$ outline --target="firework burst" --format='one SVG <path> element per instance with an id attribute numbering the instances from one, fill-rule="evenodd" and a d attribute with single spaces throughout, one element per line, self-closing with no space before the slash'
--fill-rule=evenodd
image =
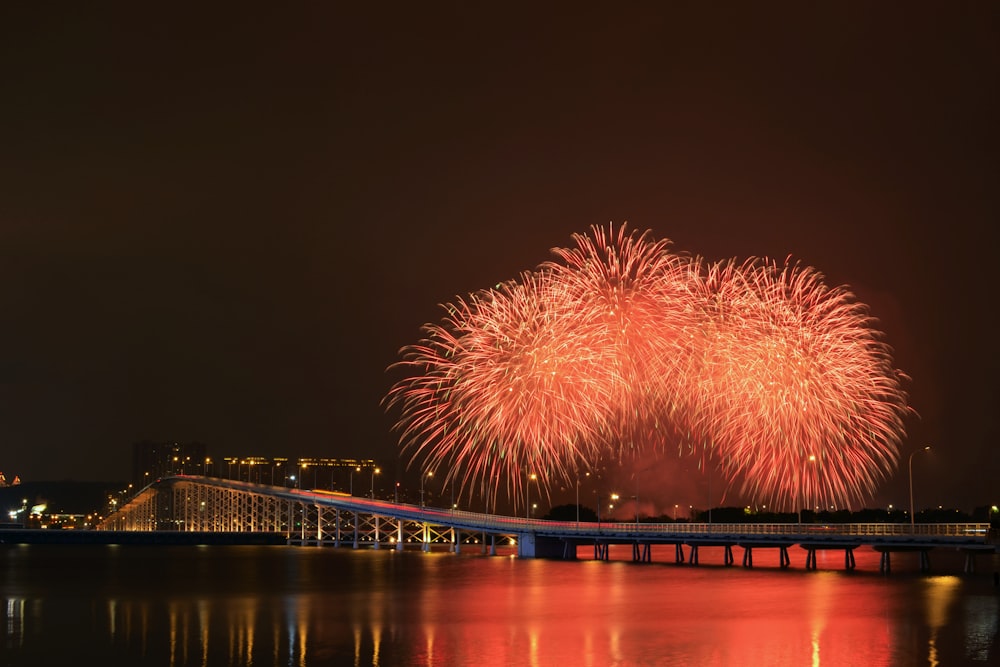
<path id="1" fill-rule="evenodd" d="M 418 344 L 404 349 L 400 365 L 411 374 L 393 387 L 387 397 L 388 404 L 401 406 L 402 416 L 397 426 L 405 449 L 424 459 L 425 468 L 449 470 L 444 482 L 456 481 L 462 490 L 475 485 L 488 500 L 495 499 L 502 483 L 512 498 L 518 498 L 529 474 L 535 473 L 543 480 L 569 480 L 573 471 L 584 469 L 602 453 L 597 448 L 602 433 L 609 432 L 615 386 L 620 385 L 613 351 L 595 342 L 592 331 L 567 311 L 562 284 L 545 271 L 523 274 L 520 281 L 507 283 L 446 305 L 448 316 L 442 324 L 424 325 L 425 338 Z"/>
<path id="2" fill-rule="evenodd" d="M 712 264 L 670 251 L 671 242 L 613 227 L 573 236 L 575 247 L 552 249 L 555 259 L 513 280 L 444 305 L 447 314 L 440 323 L 424 325 L 424 339 L 401 350 L 401 360 L 392 366 L 406 373 L 390 390 L 383 403 L 401 413 L 396 425 L 402 448 L 427 469 L 447 469 L 445 481 L 494 501 L 503 487 L 517 505 L 529 475 L 535 473 L 544 492 L 559 481 L 568 483 L 599 460 L 641 454 L 670 445 L 717 458 L 731 483 L 739 483 L 744 493 L 777 507 L 791 507 L 798 503 L 840 505 L 863 498 L 897 463 L 908 407 L 903 374 L 893 368 L 890 351 L 866 310 L 846 289 L 827 287 L 817 270 L 760 259 Z"/>
<path id="3" fill-rule="evenodd" d="M 704 349 L 697 375 L 703 382 L 697 404 L 702 408 L 696 430 L 714 449 L 730 479 L 741 479 L 743 492 L 777 507 L 842 505 L 865 498 L 897 463 L 907 399 L 900 386 L 904 376 L 893 369 L 890 354 L 866 309 L 848 290 L 827 288 L 817 270 L 753 259 L 740 266 L 730 263 L 717 266 L 710 282 L 716 299 L 707 311 L 705 330 L 713 333 Z"/>

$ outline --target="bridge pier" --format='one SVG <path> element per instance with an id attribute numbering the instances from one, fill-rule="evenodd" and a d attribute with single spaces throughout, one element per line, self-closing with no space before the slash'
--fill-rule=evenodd
<path id="1" fill-rule="evenodd" d="M 844 544 L 836 545 L 822 545 L 813 544 L 809 545 L 800 545 L 807 550 L 806 567 L 807 570 L 817 570 L 817 561 L 816 552 L 821 549 L 830 549 L 843 548 L 845 551 L 845 568 L 848 572 L 854 570 L 856 564 L 855 557 L 853 552 L 857 545 Z"/>
<path id="2" fill-rule="evenodd" d="M 493 556 L 497 556 L 496 543 L 496 534 L 491 534 L 490 555 Z"/>
<path id="3" fill-rule="evenodd" d="M 641 543 L 637 541 L 632 543 L 632 558 L 633 562 L 651 562 L 651 545 L 648 543 Z"/>
<path id="4" fill-rule="evenodd" d="M 594 559 L 607 561 L 609 556 L 608 551 L 609 544 L 598 541 L 595 541 L 594 546 Z"/>
<path id="5" fill-rule="evenodd" d="M 563 540 L 560 538 L 546 537 L 540 536 L 535 533 L 518 533 L 517 543 L 518 549 L 518 557 L 531 558 L 546 558 L 561 559 L 563 551 Z"/>
<path id="6" fill-rule="evenodd" d="M 779 564 L 782 569 L 787 568 L 790 564 L 790 559 L 788 553 L 788 543 L 782 543 L 754 541 L 752 542 L 741 542 L 737 544 L 744 549 L 743 562 L 743 566 L 749 568 L 753 568 L 753 549 L 758 548 L 777 548 L 779 552 Z"/>
<path id="7" fill-rule="evenodd" d="M 963 571 L 970 574 L 975 573 L 976 569 L 976 565 L 975 558 L 978 553 L 989 553 L 987 554 L 997 553 L 997 548 L 992 545 L 977 546 L 967 546 L 960 549 L 965 555 L 965 561 Z"/>
<path id="8" fill-rule="evenodd" d="M 690 546 L 689 561 L 691 565 L 698 565 L 698 544 L 691 544 Z"/>
<path id="9" fill-rule="evenodd" d="M 932 547 L 902 547 L 898 548 L 886 547 L 874 547 L 881 552 L 880 563 L 880 573 L 887 574 L 891 573 L 891 552 L 915 551 L 919 551 L 919 572 L 926 573 L 930 571 L 930 563 L 929 552 Z"/>
<path id="10" fill-rule="evenodd" d="M 397 528 L 396 551 L 403 551 L 403 519 L 397 519 Z"/>
<path id="11" fill-rule="evenodd" d="M 680 564 L 685 563 L 685 558 L 683 548 L 683 543 L 675 543 L 675 563 Z"/>

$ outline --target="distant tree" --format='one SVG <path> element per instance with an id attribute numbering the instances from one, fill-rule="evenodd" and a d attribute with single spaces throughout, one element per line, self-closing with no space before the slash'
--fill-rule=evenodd
<path id="1" fill-rule="evenodd" d="M 546 520 L 563 521 L 577 521 L 577 505 L 573 504 L 565 504 L 550 508 L 547 514 L 541 518 Z M 596 512 L 590 508 L 581 505 L 579 509 L 579 520 L 582 522 L 597 522 L 597 517 Z"/>

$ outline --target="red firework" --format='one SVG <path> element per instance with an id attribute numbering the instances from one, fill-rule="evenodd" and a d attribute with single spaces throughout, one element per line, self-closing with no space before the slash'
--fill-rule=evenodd
<path id="1" fill-rule="evenodd" d="M 905 376 L 893 368 L 890 352 L 864 306 L 845 288 L 827 288 L 817 270 L 753 259 L 739 266 L 729 263 L 715 266 L 709 281 L 715 300 L 706 313 L 705 330 L 711 332 L 696 372 L 704 383 L 698 400 L 700 421 L 695 430 L 713 447 L 730 479 L 740 479 L 745 494 L 780 508 L 845 505 L 873 494 L 877 483 L 897 465 L 908 400 L 901 388 Z"/>
<path id="2" fill-rule="evenodd" d="M 732 483 L 739 480 L 746 494 L 775 506 L 844 504 L 868 495 L 897 462 L 908 406 L 901 373 L 893 368 L 890 352 L 863 306 L 845 289 L 828 289 L 818 272 L 761 260 L 703 266 L 702 261 L 670 252 L 670 242 L 628 232 L 592 228 L 592 236 L 574 235 L 575 249 L 553 249 L 556 259 L 512 281 L 444 306 L 448 313 L 441 323 L 424 325 L 425 339 L 401 350 L 402 360 L 393 365 L 408 374 L 391 388 L 383 403 L 399 410 L 400 444 L 428 469 L 445 468 L 463 492 L 477 488 L 490 502 L 503 486 L 517 505 L 529 474 L 537 473 L 543 490 L 559 481 L 568 482 L 602 458 L 644 453 L 672 442 L 717 456 Z"/>
<path id="3" fill-rule="evenodd" d="M 614 386 L 619 385 L 613 350 L 597 343 L 590 329 L 567 309 L 562 286 L 549 272 L 523 273 L 520 282 L 510 282 L 445 306 L 449 314 L 442 324 L 425 324 L 422 343 L 404 348 L 400 366 L 413 373 L 392 387 L 386 403 L 402 407 L 402 416 L 397 425 L 404 448 L 424 460 L 424 469 L 447 469 L 445 483 L 456 481 L 462 490 L 477 485 L 488 501 L 495 498 L 502 482 L 512 498 L 519 499 L 529 474 L 538 474 L 544 488 L 557 478 L 568 480 L 574 470 L 584 469 L 602 453 L 595 447 L 609 427 Z"/>

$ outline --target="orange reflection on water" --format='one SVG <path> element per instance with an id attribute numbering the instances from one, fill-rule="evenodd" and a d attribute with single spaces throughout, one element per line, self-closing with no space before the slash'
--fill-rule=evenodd
<path id="1" fill-rule="evenodd" d="M 831 552 L 819 558 L 819 571 L 805 571 L 796 551 L 791 568 L 779 570 L 776 558 L 756 559 L 773 567 L 724 567 L 720 556 L 706 549 L 700 564 L 630 563 L 630 550 L 614 553 L 611 563 L 584 559 L 576 562 L 410 553 L 261 552 L 281 566 L 251 583 L 237 575 L 212 593 L 195 586 L 165 595 L 163 587 L 107 598 L 97 608 L 87 599 L 87 614 L 97 610 L 80 634 L 95 645 L 104 645 L 121 664 L 167 664 L 173 667 L 267 665 L 298 667 L 329 665 L 402 665 L 425 667 L 473 664 L 603 667 L 607 665 L 883 665 L 988 663 L 995 655 L 1000 598 L 989 581 L 985 590 L 975 590 L 982 577 L 920 575 L 915 562 L 886 576 L 878 574 L 878 554 L 858 553 L 858 572 L 843 572 L 843 552 Z M 80 598 L 7 597 L 7 650 L 43 650 L 45 618 L 66 618 Z M 256 588 L 284 571 L 292 574 L 268 589 Z"/>

